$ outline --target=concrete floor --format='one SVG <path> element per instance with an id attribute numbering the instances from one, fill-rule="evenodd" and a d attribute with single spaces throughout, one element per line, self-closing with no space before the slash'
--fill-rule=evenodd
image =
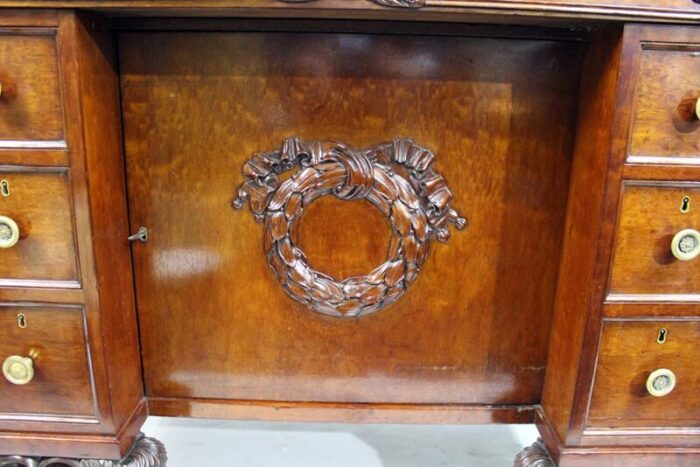
<path id="1" fill-rule="evenodd" d="M 533 425 L 439 426 L 413 425 L 304 424 L 220 421 L 150 417 L 143 429 L 146 434 L 157 438 L 165 443 L 168 451 L 168 467 L 382 467 L 510 467 L 516 454 L 524 447 L 533 443 L 538 435 Z"/>

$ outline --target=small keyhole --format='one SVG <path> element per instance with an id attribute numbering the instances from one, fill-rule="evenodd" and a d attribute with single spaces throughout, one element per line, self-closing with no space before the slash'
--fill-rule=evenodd
<path id="1" fill-rule="evenodd" d="M 10 196 L 10 189 L 9 182 L 6 180 L 1 180 L 0 183 L 0 193 L 3 197 L 7 197 Z"/>
<path id="2" fill-rule="evenodd" d="M 690 208 L 690 198 L 687 196 L 682 198 L 682 202 L 680 210 L 682 213 L 686 213 L 689 212 Z"/>
<path id="3" fill-rule="evenodd" d="M 658 332 L 657 343 L 662 344 L 666 343 L 668 332 L 666 328 L 661 328 Z"/>
<path id="4" fill-rule="evenodd" d="M 22 329 L 26 328 L 27 326 L 27 321 L 25 315 L 22 313 L 21 313 L 17 315 L 17 319 L 18 327 Z"/>

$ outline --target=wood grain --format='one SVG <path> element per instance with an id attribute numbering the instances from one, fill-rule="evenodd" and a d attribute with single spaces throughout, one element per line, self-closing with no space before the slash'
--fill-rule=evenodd
<path id="1" fill-rule="evenodd" d="M 700 386 L 700 374 L 695 367 L 700 349 L 700 319 L 676 320 L 672 319 L 636 321 L 606 319 L 604 325 L 588 419 L 588 427 L 700 427 L 700 404 L 697 399 Z M 674 372 L 677 378 L 677 385 L 671 393 L 663 397 L 652 397 L 646 390 L 646 380 L 650 373 L 658 368 L 667 368 Z M 658 331 L 662 328 L 668 330 L 665 344 L 657 343 Z"/>
<path id="2" fill-rule="evenodd" d="M 24 306 L 47 306 L 42 304 L 60 304 L 84 310 L 88 341 L 81 344 L 91 348 L 95 406 L 91 417 L 78 419 L 79 423 L 68 423 L 62 418 L 44 417 L 40 423 L 23 419 L 0 419 L 0 451 L 29 455 L 54 455 L 119 459 L 125 454 L 145 419 L 147 410 L 143 390 L 133 296 L 129 246 L 125 239 L 128 233 L 124 172 L 121 144 L 116 58 L 112 33 L 106 28 L 107 20 L 99 15 L 62 11 L 53 15 L 57 21 L 56 45 L 66 117 L 66 134 L 71 146 L 61 151 L 46 151 L 21 149 L 5 150 L 0 157 L 16 166 L 2 167 L 5 172 L 49 176 L 61 179 L 63 186 L 59 191 L 52 182 L 39 183 L 34 196 L 49 211 L 41 213 L 42 222 L 53 222 L 64 211 L 55 207 L 55 200 L 65 193 L 73 240 L 77 244 L 72 261 L 79 257 L 79 289 L 60 289 L 55 283 L 43 282 L 41 287 L 27 288 L 32 284 L 25 280 L 0 288 L 0 300 L 10 306 L 21 302 Z M 46 393 L 39 400 L 43 405 L 62 404 L 61 394 Z M 28 21 L 26 33 L 35 32 L 27 18 L 16 14 L 11 19 L 16 22 Z M 37 23 L 47 22 L 47 15 L 37 11 Z M 66 239 L 66 232 L 55 232 L 56 239 Z M 47 167 L 53 165 L 69 165 L 69 168 Z M 56 254 L 48 251 L 47 257 L 52 258 Z"/>
<path id="3" fill-rule="evenodd" d="M 286 401 L 441 403 L 530 403 L 539 401 L 567 184 L 580 44 L 566 42 L 389 36 L 281 34 L 151 33 L 120 35 L 125 134 L 132 228 L 144 224 L 153 232 L 148 243 L 133 246 L 147 392 L 149 396 Z M 342 322 L 314 314 L 287 298 L 266 266 L 260 226 L 229 208 L 242 163 L 254 152 L 277 146 L 284 137 L 295 134 L 307 139 L 338 138 L 360 148 L 401 136 L 411 137 L 435 151 L 440 169 L 455 193 L 454 205 L 471 218 L 471 228 L 445 245 L 436 245 L 415 286 L 400 302 L 376 316 Z M 313 246 L 307 234 L 302 240 L 315 260 L 335 273 L 369 269 L 387 238 L 387 223 L 338 203 L 321 207 L 305 221 L 320 237 L 336 231 L 322 226 L 341 221 L 348 225 L 347 237 L 324 241 L 339 249 L 348 238 L 375 239 L 368 254 L 355 255 L 362 241 L 346 252 Z"/>
<path id="4" fill-rule="evenodd" d="M 115 45 L 105 17 L 79 12 L 64 19 L 66 39 L 71 41 L 77 58 L 77 68 L 80 78 L 80 113 L 83 117 L 81 123 L 83 159 L 77 159 L 73 166 L 85 176 L 80 182 L 86 191 L 88 204 L 85 208 L 84 241 L 91 249 L 90 288 L 87 296 L 93 312 L 91 324 L 103 339 L 100 345 L 103 353 L 109 386 L 110 405 L 113 428 L 120 436 L 122 452 L 130 445 L 124 441 L 138 434 L 139 424 L 128 425 L 129 419 L 142 402 L 144 398 L 132 275 L 131 253 L 127 238 L 129 234 L 119 101 L 119 92 Z"/>
<path id="5" fill-rule="evenodd" d="M 120 12 L 137 12 L 160 16 L 180 15 L 191 16 L 206 16 L 293 17 L 344 18 L 348 17 L 369 19 L 388 18 L 410 20 L 438 19 L 444 21 L 478 21 L 488 16 L 491 22 L 515 21 L 522 22 L 530 19 L 539 22 L 549 19 L 568 18 L 571 22 L 586 19 L 629 21 L 697 21 L 700 15 L 698 6 L 691 0 L 663 0 L 656 2 L 651 0 L 537 0 L 526 2 L 515 0 L 491 0 L 475 3 L 468 0 L 428 0 L 427 5 L 420 9 L 401 9 L 384 7 L 367 0 L 328 0 L 310 4 L 306 2 L 289 3 L 273 0 L 186 0 L 0 0 L 0 7 L 65 8 L 89 8 Z"/>
<path id="6" fill-rule="evenodd" d="M 597 280 L 596 271 L 600 265 L 599 240 L 605 227 L 600 218 L 604 206 L 608 177 L 616 175 L 609 168 L 619 82 L 623 42 L 622 31 L 615 26 L 596 30 L 587 52 L 582 74 L 577 131 L 573 157 L 571 185 L 568 197 L 567 215 L 554 311 L 545 385 L 542 400 L 544 411 L 550 419 L 558 437 L 567 443 L 578 434 L 569 428 L 575 415 L 574 403 L 579 382 L 579 366 L 585 357 L 586 325 L 589 314 L 595 305 L 597 288 L 591 284 Z"/>
<path id="7" fill-rule="evenodd" d="M 678 261 L 671 252 L 671 241 L 676 233 L 684 229 L 691 228 L 700 229 L 700 203 L 694 204 L 696 200 L 700 201 L 700 184 L 660 184 L 636 182 L 627 182 L 624 187 L 614 256 L 610 282 L 609 294 L 658 294 L 660 299 L 678 294 L 700 294 L 700 261 Z M 691 197 L 690 210 L 685 213 L 680 211 L 683 197 Z"/>
<path id="8" fill-rule="evenodd" d="M 47 307 L 28 307 L 0 305 L 0 360 L 4 361 L 9 355 L 32 356 L 35 368 L 35 377 L 28 385 L 16 386 L 1 377 L 0 386 L 0 418 L 14 417 L 20 420 L 39 415 L 55 418 L 84 417 L 95 423 L 96 410 L 84 323 L 83 309 L 76 307 L 69 308 Z M 17 316 L 20 312 L 26 316 L 27 328 L 18 328 Z"/>
<path id="9" fill-rule="evenodd" d="M 640 318 L 661 317 L 665 318 L 672 317 L 693 317 L 698 315 L 698 305 L 691 303 L 671 303 L 667 302 L 655 303 L 623 302 L 616 303 L 606 302 L 603 312 L 606 317 L 633 318 L 635 317 Z"/>
<path id="10" fill-rule="evenodd" d="M 654 157 L 677 158 L 680 163 L 684 159 L 695 158 L 696 165 L 700 159 L 700 120 L 691 118 L 679 112 L 679 104 L 686 99 L 697 100 L 700 96 L 700 44 L 658 44 L 653 43 L 642 45 L 641 60 L 630 140 L 630 155 L 637 161 L 642 157 Z"/>
<path id="11" fill-rule="evenodd" d="M 0 178 L 9 182 L 10 196 L 0 198 L 0 213 L 13 219 L 18 224 L 21 233 L 19 242 L 11 248 L 0 250 L 0 285 L 22 285 L 64 287 L 79 287 L 79 278 L 71 204 L 72 197 L 68 173 L 63 171 L 49 171 L 0 169 Z"/>
<path id="12" fill-rule="evenodd" d="M 521 405 L 515 406 L 460 405 L 400 404 L 368 404 L 254 401 L 246 400 L 185 399 L 153 397 L 149 399 L 150 415 L 175 417 L 248 419 L 292 422 L 302 420 L 311 422 L 386 423 L 443 424 L 527 423 L 532 423 L 534 414 L 534 406 Z"/>
<path id="13" fill-rule="evenodd" d="M 0 30 L 0 83 L 2 90 L 0 97 L 0 148 L 17 144 L 44 141 L 52 142 L 50 146 L 59 147 L 64 146 L 63 113 L 59 83 L 55 32 L 51 30 L 39 30 L 28 33 L 11 33 L 11 30 Z"/>
<path id="14" fill-rule="evenodd" d="M 622 441 L 619 437 L 609 436 L 590 437 L 594 440 L 592 445 L 565 445 L 558 438 L 550 420 L 542 410 L 538 409 L 535 414 L 535 423 L 542 438 L 546 444 L 549 453 L 557 466 L 579 467 L 598 465 L 625 467 L 678 465 L 690 467 L 695 465 L 700 453 L 700 448 L 692 446 L 695 438 L 678 436 L 673 437 L 663 436 L 657 430 L 654 435 L 646 437 L 625 436 Z M 667 442 L 668 445 L 659 446 L 653 445 L 655 441 Z M 581 439 L 583 443 L 587 442 L 589 437 Z"/>

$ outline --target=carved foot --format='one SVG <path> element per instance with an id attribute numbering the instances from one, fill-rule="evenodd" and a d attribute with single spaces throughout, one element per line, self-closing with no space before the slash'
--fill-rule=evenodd
<path id="1" fill-rule="evenodd" d="M 540 438 L 531 446 L 524 449 L 517 455 L 514 461 L 514 467 L 557 467 L 550 456 L 541 438 Z"/>
<path id="2" fill-rule="evenodd" d="M 38 460 L 33 458 L 18 456 L 0 456 L 0 467 L 38 467 Z"/>
<path id="3" fill-rule="evenodd" d="M 49 458 L 44 459 L 18 456 L 12 456 L 0 457 L 0 467 L 165 467 L 167 459 L 166 449 L 161 442 L 153 438 L 146 437 L 141 433 L 135 440 L 126 456 L 122 459 L 117 461 L 109 460 L 79 459 Z"/>

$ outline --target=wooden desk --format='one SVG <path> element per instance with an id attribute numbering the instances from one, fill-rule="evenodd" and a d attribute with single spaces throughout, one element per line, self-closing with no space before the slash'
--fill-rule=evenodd
<path id="1" fill-rule="evenodd" d="M 700 72 L 700 5 L 689 0 L 572 1 L 520 2 L 321 0 L 317 2 L 246 1 L 0 1 L 0 359 L 0 453 L 17 456 L 10 465 L 65 465 L 69 459 L 119 459 L 127 455 L 157 466 L 165 458 L 157 441 L 137 437 L 147 415 L 278 420 L 438 423 L 537 423 L 544 442 L 524 452 L 515 463 L 529 466 L 550 456 L 557 465 L 697 465 L 700 460 L 700 350 Z"/>

